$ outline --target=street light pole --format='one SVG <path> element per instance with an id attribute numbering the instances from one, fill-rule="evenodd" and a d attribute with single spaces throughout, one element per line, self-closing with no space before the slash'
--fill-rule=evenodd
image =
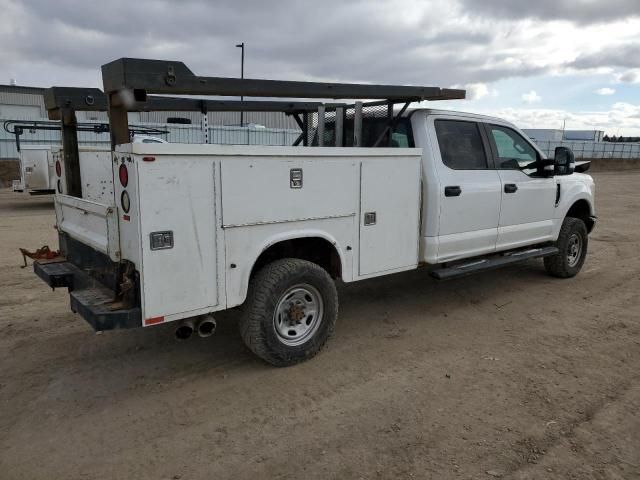
<path id="1" fill-rule="evenodd" d="M 237 48 L 241 48 L 241 79 L 244 79 L 244 60 L 245 44 L 243 41 L 241 44 L 237 44 L 236 46 Z M 243 124 L 243 113 L 244 113 L 241 109 L 240 116 L 240 125 L 242 128 Z M 244 97 L 242 95 L 241 97 L 241 101 L 243 101 Z"/>

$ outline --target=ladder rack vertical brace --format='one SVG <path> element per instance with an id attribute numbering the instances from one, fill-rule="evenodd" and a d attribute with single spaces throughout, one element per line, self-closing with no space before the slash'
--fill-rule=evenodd
<path id="1" fill-rule="evenodd" d="M 80 174 L 80 170 L 77 129 L 77 123 L 75 111 L 69 108 L 64 108 L 61 113 L 62 117 L 62 145 L 63 149 L 67 194 L 76 197 L 82 197 L 82 184 Z"/>
<path id="2" fill-rule="evenodd" d="M 116 145 L 126 144 L 131 141 L 128 125 L 128 112 L 121 99 L 115 102 L 114 101 L 119 94 L 117 92 L 109 95 L 108 100 L 108 112 L 110 128 L 112 150 L 114 150 Z"/>
<path id="3" fill-rule="evenodd" d="M 363 101 L 355 101 L 354 118 L 354 130 L 353 147 L 362 147 L 362 135 L 363 113 Z"/>
<path id="4" fill-rule="evenodd" d="M 309 113 L 304 112 L 303 115 L 302 136 L 303 134 L 303 146 L 308 146 L 309 142 L 308 134 L 309 132 Z"/>
<path id="5" fill-rule="evenodd" d="M 203 143 L 208 144 L 209 142 L 209 134 L 208 119 L 208 115 L 205 111 L 202 115 L 202 123 L 203 139 Z"/>
<path id="6" fill-rule="evenodd" d="M 387 146 L 390 147 L 392 146 L 393 136 L 393 131 L 395 120 L 393 110 L 394 106 L 392 102 L 388 102 L 387 107 L 387 126 L 388 130 L 387 135 Z"/>
<path id="7" fill-rule="evenodd" d="M 322 105 L 318 107 L 318 124 L 317 126 L 318 144 L 320 147 L 324 146 L 325 122 L 325 107 L 326 106 Z"/>
<path id="8" fill-rule="evenodd" d="M 344 107 L 338 107 L 336 108 L 334 129 L 335 131 L 335 147 L 343 147 L 343 139 L 344 117 Z"/>

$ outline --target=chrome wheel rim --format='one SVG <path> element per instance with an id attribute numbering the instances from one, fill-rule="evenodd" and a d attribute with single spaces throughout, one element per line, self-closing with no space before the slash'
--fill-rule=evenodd
<path id="1" fill-rule="evenodd" d="M 288 288 L 278 301 L 274 314 L 273 321 L 274 329 L 281 342 L 288 346 L 297 346 L 304 343 L 315 334 L 321 324 L 323 315 L 323 302 L 319 291 L 313 286 L 306 284 L 301 284 Z"/>
<path id="2" fill-rule="evenodd" d="M 583 244 L 582 237 L 575 233 L 570 236 L 568 241 L 567 258 L 568 265 L 571 267 L 575 267 L 579 262 L 582 254 Z"/>

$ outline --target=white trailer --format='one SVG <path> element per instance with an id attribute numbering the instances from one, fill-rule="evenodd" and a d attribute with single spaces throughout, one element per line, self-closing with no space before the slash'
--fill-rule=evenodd
<path id="1" fill-rule="evenodd" d="M 20 173 L 21 179 L 13 181 L 13 191 L 20 192 L 26 191 L 32 194 L 46 194 L 54 192 L 56 175 L 55 176 L 53 155 L 60 150 L 60 145 L 23 145 L 19 152 Z"/>
<path id="2" fill-rule="evenodd" d="M 63 155 L 61 145 L 22 145 L 20 152 L 20 163 L 21 179 L 13 182 L 13 190 L 17 192 L 27 192 L 33 195 L 51 194 L 55 193 L 56 188 L 62 188 L 62 183 L 58 184 L 58 176 L 56 172 L 56 165 L 60 166 Z M 85 191 L 85 198 L 100 201 L 112 201 L 113 193 L 113 180 L 111 176 L 111 150 L 107 147 L 79 147 L 79 159 L 81 166 L 81 176 Z"/>
<path id="3" fill-rule="evenodd" d="M 213 333 L 215 312 L 242 306 L 239 330 L 249 349 L 273 365 L 289 365 L 315 356 L 333 332 L 338 313 L 338 300 L 334 281 L 354 282 L 429 265 L 435 278 L 448 279 L 533 258 L 544 258 L 548 273 L 564 278 L 576 275 L 585 261 L 589 233 L 594 226 L 593 181 L 588 175 L 576 173 L 571 151 L 560 146 L 554 160 L 547 160 L 519 129 L 504 120 L 470 114 L 423 109 L 397 115 L 389 107 L 390 119 L 360 117 L 361 106 L 356 104 L 354 118 L 319 117 L 315 130 L 302 131 L 306 146 L 276 147 L 126 143 L 126 130 L 113 125 L 115 147 L 110 161 L 114 195 L 99 200 L 86 198 L 66 177 L 74 166 L 63 164 L 58 179 L 65 188 L 56 194 L 56 211 L 62 256 L 34 263 L 35 272 L 51 286 L 69 287 L 72 310 L 81 314 L 96 330 L 152 326 L 177 321 L 176 335 L 186 338 L 194 329 L 204 336 Z M 386 136 L 387 147 L 312 146 L 331 138 L 334 143 L 376 145 Z M 263 84 L 265 96 L 274 96 L 277 85 Z M 304 93 L 326 94 L 326 89 L 315 86 Z M 331 85 L 358 95 L 359 88 Z M 361 95 L 373 95 L 368 85 Z M 353 137 L 340 139 L 350 129 Z"/>

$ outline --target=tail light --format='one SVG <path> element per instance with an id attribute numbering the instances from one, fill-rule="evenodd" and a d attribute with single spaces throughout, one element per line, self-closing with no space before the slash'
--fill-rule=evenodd
<path id="1" fill-rule="evenodd" d="M 61 164 L 59 160 L 57 160 L 55 164 L 55 171 L 57 176 L 60 177 L 61 177 L 62 170 L 61 169 Z"/>
<path id="2" fill-rule="evenodd" d="M 128 172 L 127 168 L 125 164 L 121 164 L 119 168 L 119 179 L 122 186 L 126 188 L 128 184 Z"/>
<path id="3" fill-rule="evenodd" d="M 123 190 L 121 196 L 121 206 L 124 212 L 128 213 L 130 209 L 130 198 L 126 190 Z"/>

